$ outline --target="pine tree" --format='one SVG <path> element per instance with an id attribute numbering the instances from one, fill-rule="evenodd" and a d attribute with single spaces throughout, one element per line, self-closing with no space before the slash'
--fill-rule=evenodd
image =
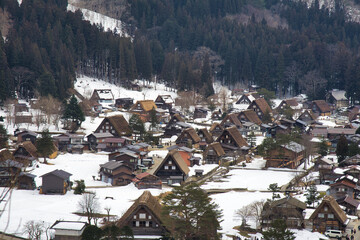
<path id="1" fill-rule="evenodd" d="M 274 184 L 270 184 L 268 188 L 268 190 L 272 192 L 273 193 L 272 198 L 272 200 L 275 200 L 276 198 L 280 198 L 280 195 L 278 193 L 280 190 L 280 186 L 279 188 L 277 183 L 272 183 Z"/>
<path id="2" fill-rule="evenodd" d="M 338 158 L 338 163 L 340 163 L 345 159 L 348 154 L 348 142 L 345 136 L 343 135 L 341 135 L 337 144 L 336 150 L 336 154 Z"/>
<path id="3" fill-rule="evenodd" d="M 65 105 L 65 110 L 63 115 L 62 118 L 66 120 L 70 120 L 78 126 L 82 125 L 81 124 L 85 119 L 84 113 L 80 107 L 76 98 L 73 94 L 68 104 Z"/>
<path id="4" fill-rule="evenodd" d="M 295 239 L 294 233 L 292 232 L 288 229 L 287 228 L 285 220 L 280 219 L 276 219 L 272 222 L 270 230 L 264 231 L 263 230 L 263 235 L 265 240 L 291 240 Z"/>
<path id="5" fill-rule="evenodd" d="M 164 219 L 164 222 L 168 229 L 171 229 L 172 235 L 175 239 L 221 239 L 217 232 L 220 228 L 220 222 L 221 212 L 216 204 L 212 203 L 211 200 L 206 193 L 196 184 L 192 183 L 185 186 L 175 187 L 172 192 L 163 199 L 163 211 L 162 215 Z"/>
<path id="6" fill-rule="evenodd" d="M 137 114 L 134 114 L 130 117 L 129 122 L 129 126 L 134 134 L 138 136 L 141 140 L 143 137 L 146 132 L 144 124 L 140 118 Z"/>
<path id="7" fill-rule="evenodd" d="M 319 144 L 318 142 L 318 152 L 322 157 L 327 155 L 328 154 L 328 150 L 329 148 L 326 140 L 323 139 Z"/>
<path id="8" fill-rule="evenodd" d="M 53 141 L 51 137 L 48 129 L 41 131 L 41 138 L 37 139 L 36 144 L 38 154 L 44 158 L 44 163 L 48 163 L 47 162 L 46 158 L 54 152 L 55 148 Z"/>
<path id="9" fill-rule="evenodd" d="M 150 116 L 151 128 L 155 128 L 157 126 L 158 122 L 158 117 L 157 117 L 155 108 L 154 108 L 150 111 L 149 115 L 150 113 Z"/>
<path id="10" fill-rule="evenodd" d="M 314 185 L 309 185 L 311 186 L 307 189 L 307 193 L 305 194 L 307 201 L 306 199 L 306 203 L 310 206 L 311 205 L 313 205 L 314 208 L 314 204 L 319 201 L 321 197 L 320 196 L 319 191 L 318 193 L 316 185 L 312 184 Z"/>

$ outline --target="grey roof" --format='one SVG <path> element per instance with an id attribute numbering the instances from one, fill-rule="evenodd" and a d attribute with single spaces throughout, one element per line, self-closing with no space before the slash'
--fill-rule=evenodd
<path id="1" fill-rule="evenodd" d="M 285 145 L 280 145 L 283 147 L 291 151 L 298 153 L 306 149 L 305 148 L 304 146 L 292 141 L 290 142 L 289 143 Z"/>
<path id="2" fill-rule="evenodd" d="M 104 168 L 111 170 L 113 170 L 123 165 L 123 162 L 121 161 L 117 161 L 113 160 L 108 162 L 104 164 L 99 165 L 101 166 L 99 167 Z"/>
<path id="3" fill-rule="evenodd" d="M 65 180 L 69 178 L 72 174 L 69 173 L 65 171 L 56 169 L 56 170 L 53 171 L 45 174 L 39 177 L 43 177 L 51 174 L 61 178 Z"/>
<path id="4" fill-rule="evenodd" d="M 1 162 L 0 163 L 0 167 L 11 167 L 22 168 L 23 166 L 23 164 L 19 162 L 9 159 L 6 160 Z"/>
<path id="5" fill-rule="evenodd" d="M 181 151 L 190 152 L 194 152 L 192 151 L 194 150 L 187 147 L 184 146 L 177 148 Z"/>
<path id="6" fill-rule="evenodd" d="M 108 132 L 104 132 L 106 133 L 92 133 L 87 136 L 90 137 L 88 136 L 93 135 L 97 138 L 103 138 L 114 137 L 114 135 Z"/>
<path id="7" fill-rule="evenodd" d="M 329 128 L 328 130 L 328 134 L 339 134 L 350 135 L 354 135 L 356 131 L 356 129 L 348 128 Z"/>
<path id="8" fill-rule="evenodd" d="M 302 125 L 306 126 L 309 125 L 305 122 L 301 120 L 297 120 L 294 122 L 300 123 Z"/>
<path id="9" fill-rule="evenodd" d="M 285 130 L 289 128 L 283 125 L 280 124 L 277 126 Z"/>
<path id="10" fill-rule="evenodd" d="M 174 145 L 169 147 L 166 149 L 169 151 L 176 149 L 180 148 L 179 147 L 178 145 Z"/>
<path id="11" fill-rule="evenodd" d="M 332 91 L 331 93 L 335 100 L 339 101 L 340 100 L 347 100 L 346 95 L 345 97 L 346 91 L 340 90 L 336 90 L 338 91 Z"/>
<path id="12" fill-rule="evenodd" d="M 143 147 L 149 147 L 150 145 L 146 143 L 142 142 L 135 145 L 137 145 Z"/>

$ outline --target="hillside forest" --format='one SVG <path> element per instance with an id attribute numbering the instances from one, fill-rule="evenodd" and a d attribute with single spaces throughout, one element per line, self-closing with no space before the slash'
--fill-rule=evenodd
<path id="1" fill-rule="evenodd" d="M 121 19 L 128 27 L 131 38 L 108 32 L 83 20 L 81 11 L 66 12 L 67 0 L 23 0 L 21 5 L 12 0 L 0 0 L 1 9 L 9 14 L 11 21 L 11 26 L 6 36 L 0 39 L 0 101 L 15 97 L 30 98 L 49 94 L 61 99 L 67 96 L 67 89 L 72 88 L 77 74 L 84 74 L 128 87 L 133 79 L 142 79 L 162 81 L 167 85 L 182 90 L 196 90 L 206 98 L 214 93 L 211 82 L 217 80 L 232 88 L 255 84 L 274 92 L 280 97 L 306 93 L 312 99 L 323 99 L 326 91 L 334 88 L 346 90 L 349 98 L 354 102 L 360 100 L 360 63 L 359 48 L 360 24 L 348 20 L 341 0 L 336 1 L 334 9 L 321 8 L 317 0 L 310 6 L 300 1 L 278 0 L 127 0 L 128 14 Z"/>

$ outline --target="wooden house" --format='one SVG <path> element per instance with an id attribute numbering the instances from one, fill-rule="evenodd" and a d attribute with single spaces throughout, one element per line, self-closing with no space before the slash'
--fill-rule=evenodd
<path id="1" fill-rule="evenodd" d="M 221 126 L 220 123 L 213 123 L 209 130 L 209 131 L 214 138 L 216 138 L 221 135 L 224 129 L 225 128 Z"/>
<path id="2" fill-rule="evenodd" d="M 255 100 L 261 97 L 260 96 L 259 94 L 255 92 L 250 92 L 252 93 L 246 93 L 241 96 L 236 102 L 236 104 L 250 104 Z"/>
<path id="3" fill-rule="evenodd" d="M 291 128 L 280 124 L 277 124 L 273 126 L 272 125 L 270 133 L 273 138 L 275 138 L 277 136 L 282 135 L 280 134 L 286 135 L 291 133 Z"/>
<path id="4" fill-rule="evenodd" d="M 225 156 L 225 152 L 220 143 L 219 142 L 216 142 L 209 144 L 203 153 L 203 161 L 207 164 L 219 164 L 221 160 L 222 157 Z"/>
<path id="5" fill-rule="evenodd" d="M 255 100 L 249 105 L 248 109 L 251 110 L 255 111 L 258 116 L 262 121 L 264 116 L 267 113 L 271 115 L 272 114 L 272 110 L 271 108 L 264 98 L 259 98 Z"/>
<path id="6" fill-rule="evenodd" d="M 100 164 L 100 170 L 99 172 L 101 181 L 112 184 L 114 186 L 122 186 L 127 185 L 132 182 L 132 180 L 134 176 L 132 172 L 132 168 L 122 162 L 112 160 L 104 164 Z"/>
<path id="7" fill-rule="evenodd" d="M 295 100 L 297 99 L 285 99 L 281 101 L 277 108 L 278 111 L 280 112 L 287 109 L 298 109 L 302 106 Z"/>
<path id="8" fill-rule="evenodd" d="M 334 184 L 330 184 L 329 195 L 333 196 L 336 199 L 342 198 L 346 196 L 351 196 L 349 197 L 355 198 L 359 195 L 360 191 L 360 187 L 358 184 L 358 179 L 353 177 L 353 176 L 348 175 L 344 175 L 335 180 Z"/>
<path id="9" fill-rule="evenodd" d="M 330 116 L 332 111 L 328 103 L 327 103 L 323 100 L 315 100 L 310 104 L 311 110 L 315 113 L 316 113 L 321 116 Z"/>
<path id="10" fill-rule="evenodd" d="M 162 189 L 162 182 L 159 177 L 156 176 L 148 173 L 149 172 L 145 172 L 135 176 L 132 181 L 134 182 L 135 186 L 139 189 L 147 189 L 151 188 Z"/>
<path id="11" fill-rule="evenodd" d="M 220 124 L 223 128 L 227 128 L 232 126 L 236 126 L 237 128 L 241 128 L 242 126 L 242 125 L 236 113 L 233 113 L 226 115 Z"/>
<path id="12" fill-rule="evenodd" d="M 35 180 L 36 175 L 31 174 L 26 172 L 20 172 L 17 179 L 17 187 L 18 189 L 27 190 L 32 190 L 36 189 L 36 185 Z"/>
<path id="13" fill-rule="evenodd" d="M 197 133 L 200 138 L 199 146 L 201 150 L 204 150 L 208 144 L 212 143 L 214 141 L 212 136 L 209 131 L 205 128 L 204 128 L 197 130 Z"/>
<path id="14" fill-rule="evenodd" d="M 0 187 L 13 187 L 13 186 L 17 181 L 17 179 L 24 166 L 24 165 L 16 161 L 9 159 L 8 159 L 4 161 L 0 161 Z"/>
<path id="15" fill-rule="evenodd" d="M 166 183 L 170 185 L 184 182 L 187 179 L 189 171 L 190 171 L 188 167 L 178 151 L 172 149 L 162 161 L 154 170 L 153 175 L 158 176 L 164 184 L 165 183 Z"/>
<path id="16" fill-rule="evenodd" d="M 108 132 L 103 132 L 105 133 L 92 133 L 87 136 L 87 140 L 89 144 L 90 149 L 96 150 L 98 145 L 105 142 L 105 139 L 112 138 L 114 137 L 114 135 Z"/>
<path id="17" fill-rule="evenodd" d="M 305 227 L 304 216 L 304 211 L 306 208 L 306 204 L 292 197 L 286 197 L 279 200 L 273 201 L 270 203 L 265 204 L 261 216 L 261 228 L 269 228 L 274 220 L 281 219 L 285 221 L 288 228 L 295 229 L 302 229 Z"/>
<path id="18" fill-rule="evenodd" d="M 155 98 L 155 103 L 158 108 L 164 109 L 168 109 L 168 110 L 172 109 L 175 103 L 175 102 L 171 96 L 172 95 L 158 95 L 156 99 Z"/>
<path id="19" fill-rule="evenodd" d="M 320 158 L 315 162 L 315 166 L 313 167 L 316 169 L 314 170 L 319 172 L 319 178 L 320 184 L 324 184 L 326 182 L 330 182 L 328 181 L 334 177 L 332 177 L 333 173 L 334 165 L 333 161 L 330 160 L 326 158 Z M 337 178 L 335 177 L 333 180 L 334 180 Z"/>
<path id="20" fill-rule="evenodd" d="M 133 98 L 117 98 L 115 101 L 115 106 L 118 108 L 128 109 L 134 104 L 133 102 Z"/>
<path id="21" fill-rule="evenodd" d="M 303 162 L 304 158 L 305 147 L 295 142 L 292 141 L 287 144 L 282 145 L 278 148 L 269 151 L 269 155 L 265 158 L 266 162 L 266 167 L 272 167 L 279 168 L 284 167 L 288 168 L 295 169 Z"/>
<path id="22" fill-rule="evenodd" d="M 323 199 L 321 203 L 316 209 L 310 217 L 309 220 L 312 224 L 313 231 L 320 232 L 325 232 L 326 230 L 333 229 L 343 231 L 345 230 L 346 226 L 347 217 L 345 213 L 341 208 L 334 198 L 331 196 L 326 195 Z"/>
<path id="23" fill-rule="evenodd" d="M 193 119 L 202 118 L 206 118 L 209 110 L 206 108 L 200 107 L 196 107 L 193 115 Z"/>
<path id="24" fill-rule="evenodd" d="M 100 104 L 113 104 L 114 102 L 114 96 L 111 90 L 112 89 L 95 89 L 90 99 L 91 101 L 95 101 L 99 103 Z"/>
<path id="25" fill-rule="evenodd" d="M 20 112 L 16 113 L 15 117 L 15 121 L 14 121 L 16 125 L 18 124 L 22 124 L 27 123 L 32 124 L 33 122 L 33 117 L 31 113 L 29 112 Z"/>
<path id="26" fill-rule="evenodd" d="M 300 120 L 309 124 L 310 124 L 316 121 L 317 117 L 312 111 L 313 110 L 307 109 L 305 110 L 299 115 L 298 120 Z"/>
<path id="27" fill-rule="evenodd" d="M 234 126 L 229 128 L 224 129 L 224 130 L 221 135 L 217 138 L 216 142 L 219 142 L 226 153 L 228 152 L 241 150 L 242 147 L 248 147 L 248 143 L 246 141 L 241 135 L 238 129 Z"/>
<path id="28" fill-rule="evenodd" d="M 156 111 L 157 107 L 154 101 L 152 100 L 138 100 L 129 110 L 129 112 L 133 114 L 137 114 L 143 122 L 147 122 L 150 121 L 150 113 L 154 108 Z"/>
<path id="29" fill-rule="evenodd" d="M 360 179 L 360 166 L 356 165 L 352 165 L 351 167 L 350 165 L 346 171 L 344 171 L 345 176 L 346 175 L 348 175 L 354 177 L 356 179 Z"/>
<path id="30" fill-rule="evenodd" d="M 191 128 L 186 128 L 188 129 L 183 130 L 176 140 L 176 145 L 189 147 L 190 148 L 194 147 L 197 148 L 199 143 L 201 139 L 200 138 L 196 132 L 195 129 Z"/>
<path id="31" fill-rule="evenodd" d="M 120 228 L 122 228 L 126 226 L 130 227 L 133 233 L 135 239 L 159 239 L 163 236 L 168 235 L 169 231 L 165 228 L 163 223 L 161 214 L 162 212 L 162 207 L 159 202 L 158 199 L 151 195 L 150 191 L 144 191 L 143 193 L 123 215 L 115 224 Z"/>
<path id="32" fill-rule="evenodd" d="M 124 138 L 105 138 L 103 142 L 97 145 L 97 151 L 100 151 L 100 147 L 103 146 L 101 149 L 101 151 L 109 152 L 113 152 L 118 150 L 126 145 L 126 139 Z M 99 146 L 100 145 L 102 146 Z"/>
<path id="33" fill-rule="evenodd" d="M 342 90 L 331 90 L 333 91 L 329 91 L 326 95 L 326 101 L 331 104 L 333 104 L 336 108 L 347 107 L 348 107 L 349 103 L 349 102 L 346 96 L 346 91 Z"/>
<path id="34" fill-rule="evenodd" d="M 17 137 L 17 143 L 20 143 L 25 141 L 29 141 L 33 143 L 35 146 L 36 142 L 37 134 L 34 132 L 30 130 L 24 129 L 18 129 L 14 132 L 14 136 Z"/>
<path id="35" fill-rule="evenodd" d="M 74 221 L 69 221 L 57 220 L 50 228 L 50 229 L 55 230 L 55 235 L 53 239 L 56 240 L 81 240 L 82 238 L 82 234 L 84 230 L 88 224 L 86 222 Z"/>
<path id="36" fill-rule="evenodd" d="M 72 134 L 68 133 L 64 133 L 57 136 L 53 137 L 55 143 L 59 151 L 67 151 L 76 145 L 87 145 L 87 143 L 85 143 L 84 136 L 85 135 Z"/>
<path id="37" fill-rule="evenodd" d="M 251 110 L 245 110 L 237 114 L 238 119 L 242 122 L 251 122 L 260 125 L 262 124 L 262 122 L 258 116 L 255 111 Z"/>
<path id="38" fill-rule="evenodd" d="M 16 104 L 15 105 L 15 110 L 16 114 L 18 112 L 29 112 L 29 110 L 28 106 L 24 103 L 18 103 Z"/>
<path id="39" fill-rule="evenodd" d="M 221 120 L 222 119 L 222 115 L 221 110 L 217 111 L 214 111 L 211 116 L 211 119 L 214 120 Z"/>
<path id="40" fill-rule="evenodd" d="M 176 113 L 172 115 L 169 121 L 166 125 L 164 135 L 164 137 L 170 137 L 174 135 L 175 135 L 179 136 L 184 129 L 191 127 L 189 124 L 185 123 L 185 120 L 177 113 Z"/>
<path id="41" fill-rule="evenodd" d="M 110 153 L 109 156 L 109 161 L 115 160 L 116 161 L 121 162 L 126 165 L 128 166 L 133 170 L 131 171 L 135 171 L 140 162 L 140 158 L 136 153 L 136 152 L 126 149 L 127 150 L 122 150 L 115 152 Z"/>
<path id="42" fill-rule="evenodd" d="M 16 149 L 13 154 L 14 157 L 23 163 L 28 166 L 32 166 L 32 164 L 36 161 L 38 157 L 37 150 L 34 144 L 33 145 L 31 141 L 25 141 L 18 145 Z"/>
<path id="43" fill-rule="evenodd" d="M 66 194 L 67 190 L 70 190 L 70 178 L 71 174 L 65 171 L 57 169 L 53 171 L 40 176 L 42 179 L 42 184 L 41 188 L 40 193 L 45 194 Z"/>
<path id="44" fill-rule="evenodd" d="M 337 203 L 345 209 L 346 214 L 353 215 L 357 215 L 357 210 L 359 206 L 360 203 L 359 200 L 357 200 L 353 198 L 350 196 L 347 195 L 341 198 L 336 199 Z"/>
<path id="45" fill-rule="evenodd" d="M 110 116 L 112 117 L 106 117 L 100 124 L 94 132 L 95 133 L 111 133 L 113 136 L 118 137 L 123 136 L 127 136 L 131 135 L 131 130 L 128 123 L 121 113 L 120 115 Z"/>

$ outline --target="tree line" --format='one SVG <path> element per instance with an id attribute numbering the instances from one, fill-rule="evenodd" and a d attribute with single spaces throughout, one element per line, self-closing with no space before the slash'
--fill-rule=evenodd
<path id="1" fill-rule="evenodd" d="M 105 32 L 83 19 L 80 10 L 74 13 L 66 11 L 67 0 L 24 0 L 20 6 L 15 1 L 3 0 L 0 6 L 8 11 L 13 18 L 13 25 L 5 40 L 0 42 L 0 100 L 15 96 L 15 91 L 22 97 L 30 97 L 49 94 L 61 98 L 66 96 L 66 90 L 72 86 L 77 73 L 98 77 L 127 87 L 134 78 L 150 80 L 157 76 L 158 81 L 163 81 L 168 85 L 183 90 L 195 90 L 205 96 L 210 96 L 214 92 L 211 83 L 215 78 L 230 86 L 256 84 L 275 92 L 280 96 L 306 93 L 312 98 L 323 98 L 325 91 L 334 88 L 347 90 L 349 98 L 353 101 L 360 99 L 360 73 L 359 42 L 360 24 L 348 21 L 341 0 L 337 1 L 334 10 L 319 7 L 319 1 L 315 1 L 310 7 L 301 1 L 225 0 L 136 0 L 128 1 L 131 15 L 121 20 L 136 25 L 136 30 L 132 38 L 123 37 L 110 32 Z M 271 19 L 258 17 L 249 5 L 255 6 L 258 11 L 278 17 L 287 24 L 275 27 L 270 23 Z"/>

